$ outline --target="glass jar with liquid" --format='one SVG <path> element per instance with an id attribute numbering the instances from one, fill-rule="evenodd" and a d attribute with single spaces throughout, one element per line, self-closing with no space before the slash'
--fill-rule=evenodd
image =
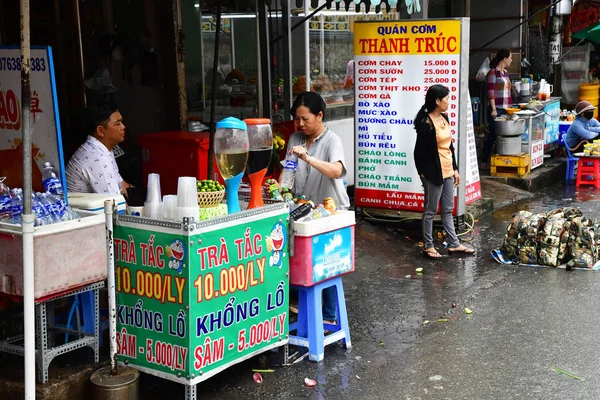
<path id="1" fill-rule="evenodd" d="M 234 117 L 228 117 L 216 124 L 214 144 L 214 149 L 217 166 L 226 184 L 228 212 L 231 214 L 240 211 L 238 196 L 238 189 L 248 161 L 249 143 L 246 123 Z"/>

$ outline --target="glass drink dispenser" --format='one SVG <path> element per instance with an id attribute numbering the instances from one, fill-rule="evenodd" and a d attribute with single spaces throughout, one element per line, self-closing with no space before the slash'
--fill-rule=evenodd
<path id="1" fill-rule="evenodd" d="M 247 125 L 247 129 L 249 144 L 249 151 L 247 169 L 251 190 L 251 195 L 248 209 L 260 207 L 264 205 L 262 194 L 262 182 L 271 161 L 273 148 L 273 138 L 272 131 L 269 119 L 245 119 L 244 121 Z"/>
<path id="2" fill-rule="evenodd" d="M 226 186 L 228 213 L 232 214 L 240 211 L 238 195 L 239 186 L 245 170 L 248 158 L 249 144 L 246 123 L 236 118 L 230 117 L 224 119 L 216 124 L 214 149 L 217 166 L 225 182 Z"/>

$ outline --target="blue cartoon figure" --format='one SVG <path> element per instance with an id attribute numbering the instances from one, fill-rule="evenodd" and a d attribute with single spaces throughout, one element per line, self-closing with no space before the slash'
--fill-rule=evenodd
<path id="1" fill-rule="evenodd" d="M 176 270 L 180 275 L 185 266 L 184 261 L 186 254 L 185 248 L 183 242 L 178 239 L 172 241 L 172 243 L 167 248 L 167 254 L 170 258 L 169 264 L 169 268 Z"/>
<path id="2" fill-rule="evenodd" d="M 273 226 L 271 234 L 267 239 L 267 250 L 271 252 L 271 255 L 269 259 L 269 264 L 272 268 L 274 266 L 282 268 L 283 257 L 285 257 L 285 253 L 283 252 L 287 239 L 287 232 L 285 227 L 282 223 L 278 222 Z"/>

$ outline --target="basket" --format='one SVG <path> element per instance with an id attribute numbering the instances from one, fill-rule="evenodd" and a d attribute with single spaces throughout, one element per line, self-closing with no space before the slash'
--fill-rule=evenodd
<path id="1" fill-rule="evenodd" d="M 221 190 L 222 191 L 208 192 L 197 192 L 198 198 L 198 204 L 200 208 L 205 208 L 214 207 L 220 204 L 224 197 L 225 191 Z"/>

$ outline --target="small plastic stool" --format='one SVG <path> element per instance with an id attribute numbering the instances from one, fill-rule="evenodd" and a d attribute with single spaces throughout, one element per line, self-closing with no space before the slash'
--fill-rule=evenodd
<path id="1" fill-rule="evenodd" d="M 64 327 L 68 329 L 79 329 L 83 332 L 94 335 L 95 331 L 95 318 L 94 314 L 95 310 L 94 297 L 94 293 L 90 291 L 73 296 L 73 301 L 65 324 L 55 323 L 55 326 L 60 327 Z M 99 345 L 102 346 L 103 342 L 103 337 L 102 332 L 108 329 L 108 320 L 101 322 L 99 320 Z M 69 343 L 69 333 L 66 334 L 65 342 Z M 76 319 L 79 314 L 80 320 Z M 72 321 L 74 317 L 76 321 Z"/>
<path id="2" fill-rule="evenodd" d="M 575 180 L 575 167 L 579 159 L 576 157 L 574 157 L 569 147 L 566 143 L 565 139 L 566 133 L 561 133 L 560 140 L 564 146 L 567 154 L 567 160 L 565 176 L 565 182 L 571 182 Z"/>
<path id="3" fill-rule="evenodd" d="M 582 185 L 591 185 L 596 188 L 600 188 L 600 157 L 586 157 L 584 156 L 579 158 L 578 163 L 578 168 L 576 182 L 576 187 L 580 187 Z"/>
<path id="4" fill-rule="evenodd" d="M 310 287 L 296 286 L 290 286 L 298 290 L 298 320 L 290 325 L 289 332 L 296 331 L 296 335 L 290 335 L 289 340 L 289 344 L 305 347 L 309 349 L 309 360 L 318 362 L 324 360 L 324 347 L 332 343 L 342 340 L 347 350 L 351 348 L 351 343 L 342 278 L 343 277 L 339 276 L 316 284 Z M 336 325 L 330 324 L 323 323 L 322 305 L 322 290 L 335 285 L 337 296 L 337 321 Z M 332 333 L 325 336 L 324 331 L 326 329 Z"/>

